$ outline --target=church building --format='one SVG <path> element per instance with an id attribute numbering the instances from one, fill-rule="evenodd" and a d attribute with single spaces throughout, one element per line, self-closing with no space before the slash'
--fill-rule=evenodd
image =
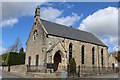
<path id="1" fill-rule="evenodd" d="M 48 71 L 50 67 L 53 73 L 54 72 L 60 72 L 64 70 L 67 70 L 68 66 L 69 65 L 72 58 L 74 58 L 74 59 L 76 63 L 76 67 L 80 66 L 81 67 L 108 67 L 108 47 L 99 39 L 93 34 L 92 33 L 76 29 L 75 29 L 72 27 L 59 24 L 45 20 L 41 19 L 40 16 L 40 9 L 39 5 L 36 9 L 34 19 L 34 23 L 28 38 L 26 45 L 26 56 L 25 65 L 31 66 L 35 66 L 44 71 Z"/>

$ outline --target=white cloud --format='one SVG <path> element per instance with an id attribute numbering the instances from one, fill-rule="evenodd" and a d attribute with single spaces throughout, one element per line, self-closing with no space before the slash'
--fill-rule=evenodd
<path id="1" fill-rule="evenodd" d="M 37 5 L 42 5 L 46 2 L 3 2 L 2 5 L 2 18 L 4 19 L 5 18 L 14 17 L 25 16 L 29 16 L 34 15 L 35 7 L 36 9 Z"/>
<path id="2" fill-rule="evenodd" d="M 76 22 L 82 17 L 76 14 L 77 13 L 72 13 L 72 15 L 70 16 L 57 18 L 55 22 L 61 24 L 65 25 L 70 26 L 74 25 L 75 23 Z"/>
<path id="3" fill-rule="evenodd" d="M 110 38 L 110 43 L 113 43 L 114 45 L 117 44 L 118 46 L 118 36 L 114 36 Z"/>
<path id="4" fill-rule="evenodd" d="M 3 48 L 3 46 L 2 48 L 3 42 L 0 38 L 0 54 L 2 54 L 6 52 L 7 52 L 7 48 Z"/>
<path id="5" fill-rule="evenodd" d="M 113 37 L 109 36 L 108 38 L 102 38 L 102 41 L 107 45 L 111 43 L 113 44 L 111 45 L 117 46 L 118 44 L 118 37 Z"/>
<path id="6" fill-rule="evenodd" d="M 88 16 L 87 18 L 82 21 L 82 25 L 81 23 L 79 29 L 83 29 L 86 30 L 86 29 L 91 32 L 93 32 L 100 36 L 103 36 L 105 34 L 116 35 L 118 32 L 118 9 L 114 7 L 107 7 L 109 8 L 102 9 L 98 11 L 93 14 Z"/>
<path id="7" fill-rule="evenodd" d="M 60 17 L 61 13 L 62 15 L 62 10 L 59 10 L 55 8 L 50 7 L 44 8 L 46 7 L 42 7 L 41 10 L 41 18 L 51 21 L 51 20 L 55 20 L 56 18 Z"/>
<path id="8" fill-rule="evenodd" d="M 42 5 L 46 2 L 3 2 L 2 4 L 2 8 L 0 8 L 0 11 L 2 11 L 2 22 L 0 23 L 0 27 L 8 27 L 12 26 L 16 23 L 17 23 L 20 16 L 31 16 L 32 15 L 33 17 L 35 9 L 37 6 L 38 5 Z"/>
<path id="9" fill-rule="evenodd" d="M 8 50 L 6 48 L 0 47 L 0 54 L 2 54 L 6 52 Z"/>
<path id="10" fill-rule="evenodd" d="M 85 19 L 83 20 L 79 27 L 79 29 L 91 32 L 98 36 L 98 37 L 102 39 L 103 36 L 108 35 L 110 38 L 108 40 L 104 40 L 103 38 L 103 40 L 107 45 L 111 43 L 117 45 L 118 43 L 118 9 L 115 7 L 107 7 L 109 8 L 101 9 L 99 10 L 91 15 L 90 15 Z"/>
<path id="11" fill-rule="evenodd" d="M 16 18 L 11 18 L 3 20 L 0 24 L 0 27 L 10 27 L 17 23 L 18 21 L 18 19 Z"/>
<path id="12" fill-rule="evenodd" d="M 19 19 L 20 16 L 32 16 L 30 15 L 34 16 L 34 12 L 37 5 L 45 5 L 45 3 L 46 3 L 47 6 L 49 3 L 45 2 L 25 2 L 26 3 L 22 2 L 3 2 L 2 5 L 2 19 L 8 21 L 6 20 L 10 18 L 10 17 L 14 18 Z M 61 16 L 63 12 L 63 11 L 56 8 L 55 8 L 48 6 L 49 7 L 44 8 L 46 7 L 41 7 L 41 13 L 40 11 L 41 15 L 41 18 L 51 21 L 67 25 L 73 25 L 74 23 L 75 22 L 80 19 L 80 16 L 74 13 L 72 15 L 64 17 L 61 17 Z M 72 7 L 75 5 L 68 5 L 68 7 Z M 5 26 L 7 25 L 6 23 Z"/>
<path id="13" fill-rule="evenodd" d="M 116 46 L 112 49 L 116 52 L 119 51 L 120 51 L 120 47 Z"/>
<path id="14" fill-rule="evenodd" d="M 61 17 L 63 12 L 63 11 L 56 8 L 50 7 L 44 8 L 46 7 L 42 7 L 41 10 L 41 18 L 46 20 L 50 21 L 64 25 L 70 26 L 75 25 L 73 24 L 81 18 L 82 17 L 76 14 L 77 13 L 72 13 L 72 15 L 63 17 Z"/>

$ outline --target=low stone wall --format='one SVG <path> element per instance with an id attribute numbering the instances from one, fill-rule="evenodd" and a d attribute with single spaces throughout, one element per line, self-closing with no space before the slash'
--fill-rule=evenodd
<path id="1" fill-rule="evenodd" d="M 33 79 L 33 77 L 36 78 L 60 78 L 61 77 L 61 73 L 58 72 L 54 73 L 48 73 L 34 72 L 27 72 L 27 66 L 23 65 L 16 65 L 14 66 L 10 66 L 10 72 L 12 72 L 16 74 L 18 73 L 19 75 L 23 74 L 21 75 L 31 76 Z M 82 71 L 81 69 L 80 76 L 81 78 L 91 76 L 97 75 L 98 72 L 94 71 L 96 70 L 92 71 L 94 69 L 90 68 L 84 68 L 86 69 Z M 108 69 L 104 68 L 103 70 L 99 72 L 100 74 L 98 75 L 104 74 L 115 73 L 115 71 L 109 70 L 112 68 L 106 68 Z M 78 76 L 78 74 L 69 74 L 71 73 L 67 74 L 70 75 L 68 77 Z M 8 71 L 8 66 L 7 66 L 3 68 L 4 70 Z M 119 62 L 119 66 L 120 68 L 120 64 Z M 120 73 L 119 74 L 120 76 Z"/>
<path id="2" fill-rule="evenodd" d="M 10 72 L 17 72 L 18 73 L 23 72 L 21 73 L 26 73 L 27 67 L 26 65 L 13 65 L 15 66 L 10 66 Z M 3 71 L 4 70 L 8 71 L 8 66 L 4 66 L 6 67 L 3 67 Z"/>
<path id="3" fill-rule="evenodd" d="M 32 73 L 30 72 L 26 74 L 31 75 L 35 78 L 60 78 L 60 76 L 61 78 L 60 73 L 41 73 L 37 72 L 39 73 L 36 72 Z"/>

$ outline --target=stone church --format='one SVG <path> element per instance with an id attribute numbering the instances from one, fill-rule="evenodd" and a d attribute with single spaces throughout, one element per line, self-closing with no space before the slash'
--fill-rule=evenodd
<path id="1" fill-rule="evenodd" d="M 37 7 L 35 13 L 34 19 L 34 23 L 28 39 L 26 45 L 26 56 L 25 65 L 38 67 L 43 70 L 48 71 L 51 66 L 52 71 L 55 72 L 60 71 L 67 70 L 67 65 L 69 65 L 71 59 L 74 58 L 76 63 L 76 67 L 80 66 L 83 67 L 108 67 L 108 47 L 100 40 L 93 34 L 88 32 L 75 29 L 71 27 L 59 24 L 52 22 L 47 21 L 40 18 L 40 7 Z"/>

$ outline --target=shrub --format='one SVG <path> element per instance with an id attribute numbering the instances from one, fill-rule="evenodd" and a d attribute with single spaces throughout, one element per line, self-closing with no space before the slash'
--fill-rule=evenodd
<path id="1" fill-rule="evenodd" d="M 76 73 L 76 63 L 73 57 L 70 62 L 70 73 Z"/>

